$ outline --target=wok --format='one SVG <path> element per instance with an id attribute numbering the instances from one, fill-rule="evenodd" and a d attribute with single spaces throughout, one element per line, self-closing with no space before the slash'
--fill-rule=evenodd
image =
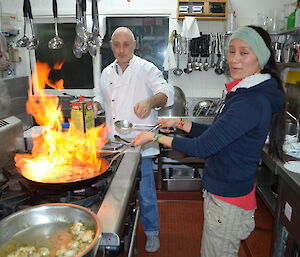
<path id="1" fill-rule="evenodd" d="M 84 207 L 72 204 L 54 203 L 49 204 L 43 204 L 21 210 L 1 220 L 0 225 L 0 229 L 1 233 L 0 238 L 0 257 L 6 256 L 11 252 L 24 245 L 33 246 L 37 248 L 46 247 L 50 250 L 51 256 L 54 256 L 56 251 L 63 245 L 65 245 L 71 240 L 71 236 L 68 231 L 72 224 L 79 222 L 83 223 L 86 228 L 94 231 L 95 235 L 93 240 L 86 248 L 76 255 L 76 257 L 95 257 L 98 247 L 100 235 L 100 222 L 96 214 Z"/>

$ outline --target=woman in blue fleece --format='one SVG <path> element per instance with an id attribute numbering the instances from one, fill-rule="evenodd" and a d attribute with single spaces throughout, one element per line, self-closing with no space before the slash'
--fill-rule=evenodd
<path id="1" fill-rule="evenodd" d="M 142 145 L 150 141 L 156 141 L 175 150 L 180 151 L 190 156 L 194 156 L 206 159 L 202 182 L 204 189 L 204 218 L 203 233 L 201 245 L 201 257 L 228 257 L 238 256 L 240 241 L 246 239 L 255 227 L 254 214 L 256 208 L 255 187 L 255 173 L 266 138 L 269 133 L 269 150 L 271 155 L 283 160 L 283 153 L 282 146 L 284 141 L 285 131 L 284 127 L 285 119 L 285 98 L 282 84 L 271 47 L 271 40 L 269 34 L 260 27 L 249 26 L 240 28 L 234 32 L 230 38 L 227 59 L 233 81 L 226 84 L 227 94 L 224 105 L 211 126 L 195 123 L 181 119 L 161 119 L 155 123 L 162 123 L 161 128 L 168 128 L 172 127 L 179 128 L 188 133 L 191 138 L 171 137 L 151 132 L 144 132 L 133 139 L 134 145 Z"/>

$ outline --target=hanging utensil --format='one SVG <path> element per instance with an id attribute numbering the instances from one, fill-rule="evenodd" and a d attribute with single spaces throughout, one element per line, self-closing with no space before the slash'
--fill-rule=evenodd
<path id="1" fill-rule="evenodd" d="M 49 48 L 54 50 L 57 49 L 61 49 L 63 47 L 64 43 L 63 39 L 59 37 L 58 32 L 58 27 L 57 29 L 58 24 L 57 17 L 57 0 L 53 0 L 52 5 L 53 9 L 53 13 L 55 29 L 55 36 L 48 42 L 48 46 Z"/>
<path id="2" fill-rule="evenodd" d="M 82 0 L 81 5 L 81 11 L 80 21 L 77 23 L 76 28 L 76 32 L 77 34 L 83 42 L 88 42 L 92 37 L 92 33 L 88 31 L 87 32 L 86 21 L 86 0 Z"/>
<path id="3" fill-rule="evenodd" d="M 93 37 L 98 47 L 101 47 L 103 43 L 103 37 L 100 33 L 100 29 L 98 13 L 98 1 L 96 0 L 94 0 L 94 4 L 95 8 L 94 7 L 95 15 L 94 13 L 95 18 L 94 16 L 95 22 L 95 27 L 92 32 L 93 33 Z"/>
<path id="4" fill-rule="evenodd" d="M 216 41 L 214 40 L 212 40 L 210 48 L 210 54 L 211 60 L 210 67 L 214 68 L 215 66 L 214 60 L 215 54 Z"/>
<path id="5" fill-rule="evenodd" d="M 174 75 L 179 76 L 184 72 L 179 68 L 179 59 L 180 51 L 179 38 L 176 30 L 174 30 L 174 52 L 176 55 L 177 61 L 177 65 L 175 70 L 173 70 Z"/>
<path id="6" fill-rule="evenodd" d="M 30 39 L 28 44 L 27 47 L 28 50 L 32 50 L 36 49 L 39 44 L 39 42 L 35 35 L 34 29 L 33 18 L 31 6 L 30 0 L 27 0 L 28 8 L 28 13 L 31 29 L 32 34 L 32 38 Z"/>
<path id="7" fill-rule="evenodd" d="M 99 24 L 98 13 L 98 9 L 97 0 L 92 0 L 92 21 L 93 19 L 92 33 L 93 37 L 92 38 L 88 43 L 88 49 L 91 56 L 96 56 L 97 54 L 97 48 L 101 46 L 103 41 L 103 40 L 99 32 Z"/>
<path id="8" fill-rule="evenodd" d="M 217 33 L 216 36 L 216 47 L 217 51 L 216 53 L 218 58 L 217 63 L 215 67 L 215 73 L 219 75 L 223 73 L 220 67 L 222 56 L 222 48 L 221 43 L 222 39 L 221 34 Z"/>
<path id="9" fill-rule="evenodd" d="M 193 70 L 191 58 L 191 41 L 189 40 L 187 40 L 187 45 L 188 55 L 187 66 L 184 70 L 185 73 L 188 74 L 192 72 Z"/>
<path id="10" fill-rule="evenodd" d="M 218 42 L 219 46 L 218 47 L 218 55 L 217 53 L 218 58 L 218 62 L 215 70 L 216 74 L 220 75 L 224 73 L 225 57 L 224 53 L 223 52 L 223 48 L 225 41 L 224 42 L 225 38 L 224 35 L 220 34 L 219 33 Z"/>
<path id="11" fill-rule="evenodd" d="M 88 43 L 88 50 L 90 55 L 92 56 L 96 56 L 97 52 L 97 46 L 95 41 L 94 36 L 97 32 L 96 26 L 96 22 L 95 5 L 95 0 L 92 0 L 92 31 L 93 36 L 91 40 Z"/>
<path id="12" fill-rule="evenodd" d="M 175 70 L 173 70 L 174 75 L 178 76 L 182 75 L 183 72 L 182 69 L 179 68 L 179 51 L 177 54 L 177 66 Z"/>
<path id="13" fill-rule="evenodd" d="M 23 5 L 23 10 L 24 24 L 23 37 L 19 39 L 16 43 L 16 46 L 19 47 L 26 47 L 29 43 L 29 39 L 26 35 L 26 29 L 28 17 L 28 7 L 27 0 L 24 0 Z"/>
<path id="14" fill-rule="evenodd" d="M 210 66 L 208 62 L 208 60 L 206 57 L 205 62 L 203 66 L 203 68 L 206 72 L 210 67 Z"/>
<path id="15" fill-rule="evenodd" d="M 77 58 L 81 58 L 82 56 L 82 54 L 81 47 L 83 43 L 77 33 L 76 34 L 74 42 L 73 48 L 72 48 L 74 56 Z M 80 22 L 82 10 L 81 9 L 81 0 L 76 0 L 76 19 L 77 23 L 76 28 L 78 24 Z"/>

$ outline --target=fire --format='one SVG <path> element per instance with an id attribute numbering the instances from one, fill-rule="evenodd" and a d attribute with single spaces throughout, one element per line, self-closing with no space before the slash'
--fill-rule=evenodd
<path id="1" fill-rule="evenodd" d="M 103 125 L 90 129 L 85 133 L 76 129 L 72 121 L 69 119 L 70 127 L 67 132 L 62 130 L 63 116 L 58 97 L 47 94 L 44 91 L 46 84 L 56 89 L 63 90 L 63 79 L 56 82 L 49 81 L 48 77 L 51 70 L 48 64 L 37 62 L 36 69 L 31 78 L 32 90 L 28 92 L 28 100 L 26 104 L 27 112 L 33 115 L 37 123 L 41 126 L 46 126 L 50 128 L 40 136 L 34 138 L 32 152 L 31 154 L 15 154 L 16 165 L 24 177 L 34 181 L 48 183 L 63 183 L 77 181 L 92 178 L 104 172 L 108 167 L 107 162 L 103 159 L 98 157 L 98 152 L 106 142 L 106 131 Z M 62 67 L 63 63 L 59 63 L 53 68 L 58 70 Z"/>

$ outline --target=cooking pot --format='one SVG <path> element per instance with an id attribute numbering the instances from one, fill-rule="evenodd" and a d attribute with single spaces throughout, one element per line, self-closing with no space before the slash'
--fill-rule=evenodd
<path id="1" fill-rule="evenodd" d="M 5 257 L 11 252 L 22 246 L 35 246 L 36 248 L 47 247 L 50 251 L 51 256 L 55 256 L 55 252 L 59 249 L 71 239 L 69 230 L 72 225 L 77 222 L 81 222 L 86 228 L 95 232 L 94 238 L 88 246 L 75 256 L 78 257 L 94 257 L 96 254 L 98 249 L 100 234 L 100 222 L 97 216 L 87 208 L 72 204 L 58 203 L 47 204 L 39 205 L 21 210 L 1 220 L 0 225 L 0 229 L 1 233 L 0 238 L 0 257 Z"/>
<path id="2" fill-rule="evenodd" d="M 186 116 L 186 100 L 184 92 L 178 87 L 176 86 L 174 86 L 174 103 L 172 106 L 166 107 L 161 108 L 158 112 L 158 116 L 163 117 Z"/>

